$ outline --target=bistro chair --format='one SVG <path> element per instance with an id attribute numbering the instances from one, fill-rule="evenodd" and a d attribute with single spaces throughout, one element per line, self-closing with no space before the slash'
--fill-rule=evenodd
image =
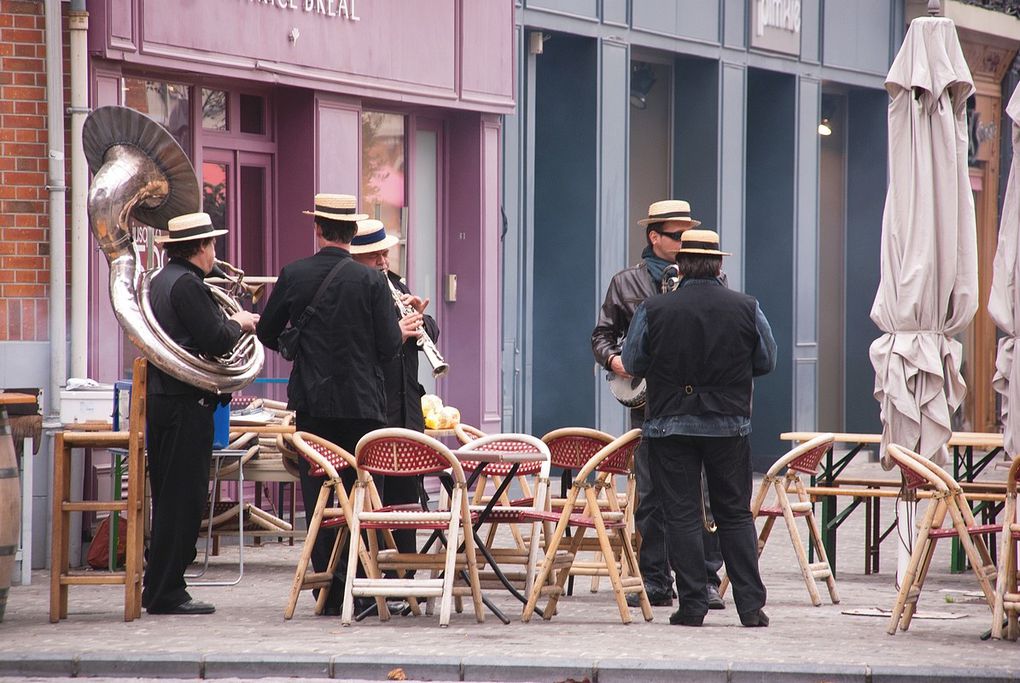
<path id="1" fill-rule="evenodd" d="M 568 489 L 568 473 L 580 470 L 592 456 L 614 440 L 612 435 L 595 429 L 572 427 L 553 430 L 542 437 L 550 450 L 552 466 L 560 468 L 563 472 L 561 483 L 561 496 L 550 498 L 550 509 L 559 512 L 565 503 Z M 623 475 L 626 483 L 623 487 L 618 486 L 617 477 L 607 471 L 595 481 L 597 499 L 604 510 L 608 510 L 608 499 L 611 495 L 616 498 L 620 510 L 624 512 L 631 534 L 635 534 L 633 501 L 635 501 L 636 482 L 631 471 Z M 583 560 L 575 557 L 572 566 L 568 594 L 572 591 L 573 576 L 591 576 L 591 592 L 597 592 L 601 576 L 607 576 L 597 539 L 588 537 L 578 551 L 594 553 L 593 559 Z M 581 508 L 586 504 L 579 501 Z M 619 571 L 626 571 L 621 565 Z"/>
<path id="2" fill-rule="evenodd" d="M 832 604 L 838 604 L 840 600 L 835 580 L 826 555 L 819 528 L 813 512 L 813 504 L 802 480 L 802 475 L 816 475 L 821 460 L 833 444 L 834 435 L 826 433 L 818 436 L 792 449 L 773 464 L 766 474 L 751 507 L 752 516 L 756 519 L 764 517 L 765 521 L 758 538 L 758 553 L 760 557 L 776 521 L 780 516 L 784 519 L 802 576 L 813 604 L 819 607 L 821 600 L 815 579 L 825 579 Z M 810 563 L 796 523 L 797 516 L 806 520 L 809 533 L 819 554 L 819 562 Z M 729 584 L 728 576 L 723 578 L 719 589 L 720 595 L 725 594 Z M 764 504 L 770 490 L 774 490 L 775 496 L 771 505 Z"/>
<path id="3" fill-rule="evenodd" d="M 925 485 L 933 491 L 913 544 L 913 549 L 900 586 L 887 630 L 891 636 L 899 629 L 905 631 L 909 628 L 938 540 L 946 538 L 957 538 L 968 558 L 989 607 L 993 608 L 994 594 L 991 579 L 997 573 L 981 535 L 999 532 L 1001 525 L 978 525 L 964 496 L 962 489 L 955 479 L 930 460 L 899 445 L 889 444 L 887 452 L 902 473 L 905 491 L 912 492 Z M 948 513 L 951 525 L 942 527 Z"/>
<path id="4" fill-rule="evenodd" d="M 339 560 L 339 552 L 349 536 L 348 520 L 351 502 L 346 488 L 339 473 L 355 466 L 355 457 L 339 446 L 314 434 L 298 431 L 289 437 L 287 446 L 292 446 L 297 453 L 309 462 L 311 476 L 326 477 L 321 487 L 302 548 L 284 615 L 285 619 L 292 619 L 300 592 L 304 590 L 319 589 L 315 613 L 321 614 L 325 606 Z M 337 532 L 326 571 L 321 572 L 308 571 L 311 555 L 317 536 L 321 529 L 336 528 Z M 382 508 L 378 494 L 373 486 L 369 488 L 369 501 L 373 508 Z M 395 547 L 391 534 L 386 531 L 386 539 L 390 547 Z M 335 506 L 328 506 L 331 494 L 336 494 Z M 412 610 L 418 613 L 416 603 L 412 603 Z M 418 505 L 411 505 L 409 509 L 415 509 Z"/>
<path id="5" fill-rule="evenodd" d="M 415 597 L 440 598 L 440 626 L 448 626 L 454 595 L 471 595 L 477 621 L 485 621 L 464 471 L 456 457 L 440 442 L 419 432 L 401 428 L 385 428 L 368 433 L 357 444 L 355 456 L 358 475 L 349 521 L 351 539 L 341 622 L 346 626 L 352 622 L 354 597 L 375 597 L 380 620 L 390 619 L 384 598 L 405 597 L 412 606 L 416 605 Z M 447 471 L 452 480 L 449 508 L 436 510 L 410 509 L 371 509 L 372 475 L 397 476 L 438 475 Z M 375 532 L 397 529 L 423 529 L 446 532 L 446 551 L 441 555 L 422 553 L 402 553 L 380 550 Z M 437 578 L 385 578 L 383 572 L 389 570 L 405 571 L 411 569 L 442 569 L 443 575 Z M 466 570 L 467 586 L 453 586 L 459 568 Z M 368 578 L 357 578 L 355 574 L 360 556 Z M 367 553 L 361 535 L 362 530 L 367 530 Z"/>
<path id="6" fill-rule="evenodd" d="M 994 597 L 991 637 L 995 639 L 1003 638 L 1003 626 L 1006 621 L 1005 637 L 1009 640 L 1016 641 L 1020 632 L 1018 621 L 1020 614 L 1020 595 L 1017 572 L 1018 560 L 1018 543 L 1020 543 L 1020 520 L 1017 513 L 1018 483 L 1020 476 L 1020 455 L 1013 460 L 1008 473 L 1005 498 L 1002 539 L 998 557 L 999 565 Z"/>
<path id="7" fill-rule="evenodd" d="M 499 566 L 516 565 L 523 567 L 523 574 L 512 577 L 523 581 L 525 595 L 530 592 L 538 566 L 538 559 L 542 548 L 540 542 L 532 542 L 541 538 L 541 520 L 524 518 L 528 512 L 547 510 L 550 458 L 546 444 L 534 436 L 516 433 L 500 433 L 479 437 L 462 446 L 457 455 L 466 474 L 481 470 L 478 482 L 485 478 L 492 479 L 498 488 L 510 484 L 504 480 L 511 476 L 519 480 L 535 479 L 534 494 L 529 485 L 526 497 L 510 499 L 505 489 L 495 503 L 491 498 L 476 496 L 470 507 L 472 514 L 482 516 L 477 523 L 488 524 L 489 530 L 483 547 Z M 502 548 L 495 546 L 496 532 L 500 523 L 509 525 L 514 543 L 514 547 Z M 510 459 L 503 461 L 493 460 L 492 456 L 501 454 L 531 456 L 525 461 Z M 530 527 L 527 537 L 523 536 L 517 527 L 527 523 Z M 471 460 L 471 453 L 487 454 L 485 458 Z M 476 493 L 483 487 L 479 482 Z"/>
<path id="8" fill-rule="evenodd" d="M 626 599 L 627 593 L 639 593 L 642 614 L 647 622 L 654 617 L 642 581 L 625 512 L 621 509 L 616 495 L 609 495 L 601 505 L 596 490 L 610 475 L 628 476 L 633 468 L 633 458 L 641 439 L 640 430 L 634 429 L 606 445 L 588 459 L 580 468 L 560 511 L 526 513 L 525 518 L 556 522 L 556 526 L 549 538 L 544 559 L 522 615 L 523 622 L 529 622 L 541 595 L 550 596 L 542 617 L 547 620 L 552 618 L 577 554 L 581 549 L 587 530 L 593 529 L 601 554 L 602 569 L 609 578 L 622 621 L 626 624 L 632 621 Z M 557 552 L 569 528 L 573 530 L 565 562 L 561 561 Z M 555 581 L 548 584 L 548 579 L 555 572 Z M 583 505 L 582 511 L 578 512 L 579 505 Z"/>

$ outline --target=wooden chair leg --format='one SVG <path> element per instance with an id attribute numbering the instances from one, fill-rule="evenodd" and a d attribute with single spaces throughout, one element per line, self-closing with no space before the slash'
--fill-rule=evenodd
<path id="1" fill-rule="evenodd" d="M 361 552 L 361 544 L 360 521 L 355 513 L 349 521 L 350 527 L 348 562 L 341 618 L 342 625 L 349 626 L 353 618 L 354 599 L 353 594 L 353 583 L 356 575 L 359 556 Z M 361 511 L 365 509 L 365 486 L 359 481 L 355 486 L 355 492 L 352 510 Z"/>
<path id="2" fill-rule="evenodd" d="M 453 597 L 453 585 L 456 569 L 456 553 L 458 544 L 460 517 L 457 511 L 462 503 L 463 489 L 455 486 L 450 498 L 450 519 L 447 531 L 447 545 L 444 569 L 439 621 L 441 627 L 447 627 L 451 616 Z M 471 533 L 469 529 L 465 529 L 465 547 L 467 547 L 467 534 Z"/>
<path id="3" fill-rule="evenodd" d="M 813 571 L 801 538 L 785 487 L 779 487 L 777 490 L 779 502 L 798 563 L 811 600 L 814 606 L 820 606 L 821 600 L 814 577 Z"/>
<path id="4" fill-rule="evenodd" d="M 915 587 L 915 577 L 922 557 L 930 546 L 930 540 L 928 534 L 939 502 L 932 499 L 927 510 L 914 542 L 914 547 L 904 573 L 903 579 L 894 604 L 887 630 L 890 635 L 894 635 L 900 625 L 900 619 L 906 608 L 907 601 Z M 912 598 L 915 605 L 919 592 L 919 585 Z"/>
<path id="5" fill-rule="evenodd" d="M 307 570 L 316 538 L 321 525 L 323 512 L 330 493 L 328 484 L 323 484 L 320 489 L 315 508 L 307 530 L 306 537 L 302 546 L 283 619 L 288 620 L 292 618 L 295 610 L 299 595 L 305 584 Z M 320 588 L 320 598 L 324 590 Z M 316 613 L 320 613 L 317 604 Z"/>
<path id="6" fill-rule="evenodd" d="M 628 625 L 632 621 L 620 577 L 615 561 L 614 556 L 602 515 L 597 502 L 594 490 L 589 487 L 586 491 L 586 496 L 595 524 L 596 537 L 600 547 L 604 566 L 609 576 L 614 595 L 623 623 Z"/>
<path id="7" fill-rule="evenodd" d="M 994 596 L 991 637 L 997 640 L 1002 638 L 1003 632 L 1003 622 L 1006 617 L 1004 603 L 1010 571 L 1010 566 L 1014 561 L 1014 555 L 1015 543 L 1010 532 L 1009 527 L 1015 513 L 1011 514 L 1011 506 L 1007 503 L 1004 516 L 1004 524 L 1001 547 L 999 555 L 999 565 Z"/>
<path id="8" fill-rule="evenodd" d="M 477 555 L 471 521 L 470 511 L 465 501 L 461 506 L 461 520 L 460 525 L 463 530 L 468 579 L 470 586 L 476 620 L 479 624 L 484 622 L 484 612 L 477 561 Z"/>
<path id="9" fill-rule="evenodd" d="M 622 546 L 623 556 L 622 564 L 629 568 L 629 572 L 634 576 L 639 578 L 638 582 L 639 592 L 639 603 L 644 621 L 652 621 L 654 616 L 641 577 L 636 554 L 633 549 L 631 542 L 629 530 L 625 528 L 616 530 Z"/>
<path id="10" fill-rule="evenodd" d="M 66 585 L 62 585 L 60 579 L 62 574 L 66 573 L 67 524 L 62 504 L 69 496 L 69 483 L 67 473 L 67 463 L 70 457 L 70 449 L 65 447 L 63 433 L 57 431 L 54 444 L 54 468 L 53 483 L 51 559 L 50 596 L 50 623 L 56 623 L 65 616 L 66 612 L 62 614 L 62 605 L 66 605 Z"/>
<path id="11" fill-rule="evenodd" d="M 530 621 L 539 600 L 543 588 L 550 577 L 555 563 L 556 554 L 569 523 L 569 512 L 560 515 L 557 525 L 551 535 L 547 535 L 547 545 L 546 554 L 522 614 L 522 621 L 526 623 Z M 576 500 L 578 492 L 576 485 L 568 496 L 565 509 L 570 510 Z M 569 568 L 565 568 L 561 571 L 569 574 Z M 545 614 L 549 615 L 549 611 L 547 606 Z"/>

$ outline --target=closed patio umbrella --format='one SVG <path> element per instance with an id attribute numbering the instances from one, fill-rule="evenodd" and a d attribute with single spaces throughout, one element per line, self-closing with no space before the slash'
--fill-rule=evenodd
<path id="1" fill-rule="evenodd" d="M 870 357 L 876 373 L 874 395 L 881 406 L 883 467 L 893 468 L 885 453 L 888 443 L 897 443 L 944 464 L 947 458 L 945 445 L 952 433 L 951 417 L 965 396 L 966 387 L 961 374 L 962 344 L 953 338 L 968 326 L 978 306 L 976 228 L 973 198 L 968 176 L 966 103 L 975 88 L 952 21 L 938 16 L 913 19 L 885 83 L 891 99 L 888 112 L 889 183 L 883 218 L 881 245 L 881 279 L 870 316 L 883 333 L 870 347 Z"/>
<path id="2" fill-rule="evenodd" d="M 1020 360 L 1017 356 L 1017 349 L 1020 345 L 1020 244 L 1020 86 L 1013 92 L 1006 109 L 1007 116 L 1012 120 L 1013 155 L 1001 217 L 997 248 L 993 264 L 993 276 L 988 311 L 1005 336 L 999 341 L 993 383 L 994 388 L 1001 396 L 1001 413 L 1004 426 L 1004 447 L 1009 456 L 1014 457 L 1020 453 L 1020 417 L 1011 411 L 1020 404 Z"/>

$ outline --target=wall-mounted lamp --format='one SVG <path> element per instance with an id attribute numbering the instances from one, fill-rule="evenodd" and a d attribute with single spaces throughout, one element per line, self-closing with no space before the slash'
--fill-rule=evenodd
<path id="1" fill-rule="evenodd" d="M 647 105 L 647 97 L 656 81 L 654 73 L 650 65 L 642 62 L 637 62 L 632 65 L 630 92 L 630 101 L 631 105 L 638 109 L 644 110 Z"/>
<path id="2" fill-rule="evenodd" d="M 832 134 L 831 120 L 827 117 L 823 117 L 820 122 L 817 130 L 819 135 L 824 136 L 828 136 Z"/>

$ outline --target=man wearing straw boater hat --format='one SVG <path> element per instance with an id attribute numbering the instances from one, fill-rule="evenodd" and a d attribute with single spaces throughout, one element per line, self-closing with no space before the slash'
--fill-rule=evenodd
<path id="1" fill-rule="evenodd" d="M 700 226 L 700 221 L 692 219 L 689 202 L 681 200 L 662 200 L 650 204 L 647 218 L 637 221 L 645 230 L 647 243 L 639 263 L 616 274 L 610 282 L 591 341 L 594 355 L 599 365 L 621 376 L 628 376 L 621 361 L 621 345 L 638 304 L 659 292 L 664 269 L 673 262 L 679 249 L 681 232 Z M 641 537 L 639 564 L 647 595 L 653 606 L 672 606 L 673 591 L 663 513 L 660 502 L 653 488 L 644 443 L 635 458 L 638 500 L 634 520 Z M 723 609 L 725 605 L 718 591 L 720 580 L 718 573 L 723 564 L 716 536 L 706 531 L 704 540 L 705 550 L 705 582 L 710 608 Z M 642 406 L 630 410 L 630 428 L 641 428 L 646 413 Z M 628 604 L 636 608 L 638 595 L 628 595 Z"/>
<path id="2" fill-rule="evenodd" d="M 439 329 L 433 317 L 424 313 L 429 301 L 413 295 L 400 277 L 389 269 L 389 250 L 399 242 L 399 238 L 386 232 L 384 224 L 380 220 L 369 219 L 358 222 L 358 230 L 351 244 L 350 253 L 355 261 L 382 272 L 400 295 L 400 302 L 409 313 L 399 319 L 403 343 L 396 357 L 383 365 L 387 404 L 387 426 L 405 428 L 423 432 L 425 428 L 421 399 L 425 392 L 418 378 L 420 348 L 416 341 L 423 332 L 434 342 L 438 341 Z M 416 502 L 418 498 L 417 481 L 412 477 L 376 477 L 383 504 L 390 505 Z M 392 532 L 399 552 L 416 552 L 415 532 L 411 530 Z"/>
<path id="3" fill-rule="evenodd" d="M 752 483 L 749 439 L 753 378 L 775 369 L 776 347 L 768 322 L 754 297 L 727 289 L 719 280 L 722 258 L 718 235 L 712 230 L 688 230 L 682 234 L 676 261 L 682 277 L 678 289 L 647 299 L 636 311 L 623 348 L 622 361 L 628 372 L 645 378 L 647 385 L 647 410 L 643 431 L 655 491 L 664 508 L 670 561 L 675 572 L 680 606 L 670 618 L 671 625 L 700 626 L 709 607 L 704 587 L 703 521 L 700 506 L 702 471 L 705 472 L 720 543 L 741 623 L 745 626 L 767 626 L 769 621 L 762 609 L 767 595 L 758 570 L 757 534 L 749 507 Z"/>
<path id="4" fill-rule="evenodd" d="M 209 614 L 215 610 L 212 604 L 192 600 L 186 589 L 184 570 L 193 561 L 208 490 L 214 430 L 213 412 L 223 399 L 190 385 L 149 364 L 147 384 L 147 456 L 152 499 L 152 522 L 151 539 L 143 583 L 142 603 L 149 614 Z M 244 332 L 254 332 L 259 316 L 242 310 L 227 318 L 202 279 L 212 271 L 216 257 L 215 238 L 228 230 L 214 228 L 207 213 L 191 213 L 169 220 L 167 235 L 156 238 L 169 261 L 151 280 L 149 297 L 153 315 L 163 330 L 183 348 L 197 355 L 217 356 L 230 352 Z"/>
<path id="5" fill-rule="evenodd" d="M 317 434 L 352 453 L 363 434 L 385 426 L 387 410 L 382 367 L 397 355 L 402 340 L 390 291 L 381 272 L 353 261 L 350 253 L 358 222 L 368 217 L 356 211 L 356 197 L 343 194 L 316 194 L 313 210 L 302 212 L 314 217 L 319 250 L 314 254 L 283 267 L 258 325 L 258 338 L 270 349 L 279 350 L 282 344 L 293 364 L 287 389 L 288 407 L 296 412 L 296 429 Z M 298 460 L 306 517 L 311 518 L 324 477 L 310 477 L 308 461 Z M 316 573 L 326 571 L 335 536 L 335 528 L 318 532 L 311 558 Z M 334 576 L 324 614 L 339 614 L 343 595 L 343 576 Z M 345 486 L 352 487 L 356 475 L 351 468 L 342 472 Z"/>

